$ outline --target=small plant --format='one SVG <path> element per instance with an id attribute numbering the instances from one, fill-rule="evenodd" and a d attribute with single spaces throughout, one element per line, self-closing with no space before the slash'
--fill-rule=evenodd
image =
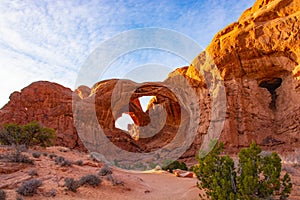
<path id="1" fill-rule="evenodd" d="M 105 165 L 100 169 L 99 174 L 100 176 L 104 176 L 109 175 L 113 173 L 111 169 L 111 168 L 106 165 Z"/>
<path id="2" fill-rule="evenodd" d="M 214 200 L 231 199 L 229 200 L 246 199 L 273 199 L 278 196 L 282 200 L 287 199 L 292 189 L 292 185 L 290 177 L 286 172 L 282 179 L 281 176 L 281 170 L 282 172 L 281 160 L 277 153 L 274 152 L 268 155 L 262 155 L 260 147 L 254 143 L 251 144 L 249 148 L 245 148 L 240 151 L 238 155 L 239 159 L 238 169 L 236 169 L 232 158 L 226 155 L 220 155 L 224 148 L 222 143 L 213 148 L 213 150 L 204 157 L 198 157 L 199 164 L 194 167 L 194 171 L 201 183 L 197 185 L 201 189 L 205 189 L 207 196 Z"/>
<path id="3" fill-rule="evenodd" d="M 163 170 L 168 171 L 172 173 L 174 169 L 188 170 L 186 169 L 188 169 L 185 163 L 177 161 L 175 161 L 166 166 L 162 168 Z"/>
<path id="4" fill-rule="evenodd" d="M 65 161 L 65 158 L 61 156 L 55 158 L 55 162 L 56 164 L 60 164 Z"/>
<path id="5" fill-rule="evenodd" d="M 22 154 L 20 151 L 18 151 L 4 155 L 2 159 L 5 159 L 9 162 L 24 163 L 30 164 L 34 164 L 34 161 L 30 159 L 27 155 Z"/>
<path id="6" fill-rule="evenodd" d="M 190 167 L 188 171 L 189 171 L 193 172 L 194 170 L 194 169 L 198 166 L 194 165 Z"/>
<path id="7" fill-rule="evenodd" d="M 63 167 L 64 166 L 71 166 L 72 164 L 72 162 L 68 160 L 61 156 L 55 158 L 55 163 Z"/>
<path id="8" fill-rule="evenodd" d="M 65 160 L 65 161 L 61 163 L 62 168 L 64 166 L 71 166 L 72 164 L 72 162 L 68 160 Z"/>
<path id="9" fill-rule="evenodd" d="M 107 174 L 109 175 L 106 175 L 106 180 L 111 182 L 113 186 L 121 185 L 124 186 L 124 182 L 117 179 L 111 174 Z"/>
<path id="10" fill-rule="evenodd" d="M 33 170 L 31 170 L 27 173 L 31 176 L 38 176 L 38 174 L 36 170 L 34 168 Z"/>
<path id="11" fill-rule="evenodd" d="M 64 179 L 65 183 L 65 188 L 66 186 L 67 190 L 74 192 L 77 192 L 77 190 L 80 186 L 79 182 L 75 180 L 72 178 L 66 178 Z"/>
<path id="12" fill-rule="evenodd" d="M 37 152 L 33 152 L 32 155 L 34 158 L 39 158 L 41 155 L 41 153 Z"/>
<path id="13" fill-rule="evenodd" d="M 30 180 L 25 182 L 18 188 L 16 192 L 21 195 L 26 196 L 32 196 L 36 193 L 38 188 L 42 185 L 42 181 L 36 179 L 32 179 Z"/>
<path id="14" fill-rule="evenodd" d="M 51 159 L 56 158 L 58 156 L 56 154 L 52 153 L 49 155 L 50 160 Z"/>
<path id="15" fill-rule="evenodd" d="M 81 166 L 83 165 L 83 161 L 81 160 L 77 160 L 75 163 L 76 165 Z"/>
<path id="16" fill-rule="evenodd" d="M 6 192 L 4 190 L 0 189 L 0 200 L 6 200 Z"/>
<path id="17" fill-rule="evenodd" d="M 81 186 L 87 184 L 91 186 L 97 186 L 101 183 L 101 179 L 98 176 L 90 174 L 90 175 L 83 176 L 79 181 L 79 185 Z"/>

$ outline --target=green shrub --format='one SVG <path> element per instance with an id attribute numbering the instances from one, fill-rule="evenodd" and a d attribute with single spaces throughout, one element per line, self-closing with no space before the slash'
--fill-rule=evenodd
<path id="1" fill-rule="evenodd" d="M 54 129 L 52 129 L 46 128 L 41 126 L 38 122 L 34 121 L 23 126 L 15 124 L 9 124 L 3 125 L 3 127 L 0 131 L 0 143 L 6 145 L 13 145 L 13 144 L 17 146 L 22 145 L 26 145 L 26 147 L 32 146 L 35 145 L 48 146 L 52 145 L 53 141 L 55 138 L 55 133 Z"/>
<path id="2" fill-rule="evenodd" d="M 203 158 L 198 159 L 199 165 L 194 166 L 193 169 L 195 173 L 201 184 L 197 186 L 201 189 L 206 189 L 207 195 L 213 199 L 236 199 L 236 174 L 234 170 L 234 163 L 232 159 L 228 156 L 219 156 L 223 149 L 223 144 L 219 144 L 221 145 L 215 147 L 212 151 Z"/>
<path id="3" fill-rule="evenodd" d="M 249 148 L 242 149 L 239 154 L 239 162 L 238 169 L 235 169 L 233 159 L 226 155 L 222 156 L 220 155 L 223 150 L 223 144 L 221 143 L 214 148 L 209 154 L 202 158 L 198 158 L 199 165 L 194 166 L 194 171 L 200 181 L 198 185 L 199 189 L 205 189 L 207 196 L 214 200 L 233 199 L 231 200 L 242 199 L 273 199 L 276 195 L 281 197 L 279 199 L 287 199 L 291 191 L 292 185 L 289 175 L 286 173 L 283 178 L 280 178 L 281 172 L 281 160 L 277 153 L 273 153 L 262 157 L 260 147 L 253 143 L 251 144 Z"/>
<path id="4" fill-rule="evenodd" d="M 185 163 L 181 162 L 180 162 L 176 160 L 177 161 L 174 161 L 168 165 L 162 168 L 164 170 L 168 171 L 172 173 L 173 171 L 173 170 L 177 169 L 186 170 L 188 169 Z"/>
<path id="5" fill-rule="evenodd" d="M 32 196 L 37 192 L 38 186 L 39 188 L 42 184 L 42 181 L 36 179 L 32 179 L 30 180 L 25 182 L 18 188 L 16 192 L 21 195 L 26 196 Z"/>

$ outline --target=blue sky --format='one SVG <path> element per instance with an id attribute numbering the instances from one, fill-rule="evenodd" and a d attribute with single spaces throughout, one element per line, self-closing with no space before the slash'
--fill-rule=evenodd
<path id="1" fill-rule="evenodd" d="M 252 6 L 255 0 L 230 0 L 167 1 L 157 0 L 153 1 L 121 0 L 117 1 L 111 0 L 90 1 L 82 0 L 41 1 L 37 0 L 0 0 L 0 94 L 1 92 L 0 107 L 6 103 L 10 94 L 14 91 L 18 91 L 35 81 L 42 80 L 54 81 L 74 90 L 76 77 L 81 67 L 90 54 L 104 41 L 124 31 L 140 28 L 152 27 L 165 28 L 177 31 L 191 38 L 204 48 L 208 45 L 215 34 L 229 24 L 237 20 L 244 10 Z M 143 51 L 130 53 L 112 63 L 112 69 L 116 66 L 123 69 L 116 72 L 112 70 L 104 77 L 126 77 L 126 72 L 132 70 L 131 66 L 146 65 L 165 66 L 169 71 L 190 63 L 166 52 L 141 50 Z"/>

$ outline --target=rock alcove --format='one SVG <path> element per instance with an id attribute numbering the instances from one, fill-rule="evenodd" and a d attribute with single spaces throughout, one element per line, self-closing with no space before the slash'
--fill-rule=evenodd
<path id="1" fill-rule="evenodd" d="M 269 92 L 271 95 L 271 101 L 269 105 L 269 108 L 273 110 L 276 110 L 276 100 L 278 95 L 276 93 L 276 89 L 280 87 L 282 83 L 282 79 L 280 78 L 268 78 L 270 79 L 266 79 L 260 82 L 259 87 L 266 88 Z"/>

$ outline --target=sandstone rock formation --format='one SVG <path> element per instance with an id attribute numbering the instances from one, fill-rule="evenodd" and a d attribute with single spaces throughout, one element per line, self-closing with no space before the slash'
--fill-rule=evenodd
<path id="1" fill-rule="evenodd" d="M 187 132 L 195 132 L 199 124 L 192 125 L 197 120 L 198 116 L 193 116 L 192 109 L 196 109 L 197 101 L 191 96 L 192 88 L 186 90 L 183 85 L 188 83 L 183 76 L 174 76 L 174 80 L 169 79 L 165 82 L 149 83 L 143 83 L 139 84 L 129 80 L 122 80 L 114 79 L 99 82 L 92 87 L 91 92 L 85 99 L 75 95 L 74 102 L 74 110 L 75 124 L 83 142 L 92 151 L 98 152 L 103 148 L 108 151 L 105 146 L 110 141 L 104 141 L 100 134 L 105 134 L 108 139 L 117 146 L 124 150 L 131 152 L 152 152 L 165 146 L 172 142 L 177 145 L 169 145 L 168 150 L 170 152 L 175 149 L 177 153 L 179 148 L 183 148 L 187 143 L 186 150 L 193 141 L 193 137 L 188 137 Z M 126 131 L 115 128 L 115 121 L 125 113 L 130 115 L 135 123 L 133 127 L 139 131 L 133 138 Z M 141 96 L 155 96 L 150 103 L 146 112 L 143 111 L 139 101 Z"/>
<path id="2" fill-rule="evenodd" d="M 291 148 L 299 147 L 300 131 L 299 115 L 300 111 L 299 69 L 300 55 L 300 2 L 296 0 L 258 0 L 253 7 L 245 11 L 237 22 L 230 25 L 216 35 L 207 49 L 218 68 L 225 82 L 227 101 L 227 116 L 222 136 L 222 140 L 229 145 L 236 146 L 246 146 L 253 140 L 262 145 L 270 146 L 283 144 L 285 148 Z"/>
<path id="3" fill-rule="evenodd" d="M 42 81 L 33 83 L 19 92 L 15 92 L 11 94 L 9 103 L 4 106 L 0 111 L 0 120 L 1 124 L 10 123 L 25 124 L 35 120 L 41 122 L 45 126 L 56 129 L 57 143 L 59 145 L 75 148 L 84 149 L 83 145 L 79 139 L 73 123 L 72 104 L 72 91 L 58 84 Z"/>
<path id="4" fill-rule="evenodd" d="M 111 142 L 121 148 L 130 152 L 150 152 L 160 148 L 172 142 L 180 130 L 186 130 L 186 135 L 181 135 L 181 141 L 190 132 L 195 132 L 195 138 L 188 137 L 186 143 L 193 143 L 182 158 L 194 157 L 209 131 L 219 131 L 210 127 L 222 127 L 221 141 L 224 141 L 228 150 L 233 150 L 247 145 L 253 140 L 268 149 L 273 148 L 290 151 L 300 147 L 300 124 L 299 120 L 300 108 L 300 21 L 300 2 L 296 0 L 258 0 L 254 5 L 243 13 L 239 20 L 217 33 L 205 52 L 200 53 L 188 67 L 180 68 L 169 74 L 168 78 L 163 82 L 138 84 L 129 80 L 108 80 L 97 83 L 91 88 L 82 85 L 74 92 L 55 83 L 43 82 L 34 83 L 21 91 L 13 93 L 10 98 L 10 102 L 0 111 L 0 124 L 11 122 L 24 123 L 37 120 L 48 126 L 57 130 L 58 139 L 57 143 L 68 147 L 84 149 L 76 131 L 82 132 L 81 138 L 85 145 L 98 145 L 96 130 L 98 125 Z M 133 128 L 135 132 L 133 138 L 126 132 L 115 127 L 115 121 L 125 113 L 130 115 L 134 122 Z M 155 96 L 150 103 L 146 112 L 143 111 L 138 98 L 143 96 Z M 75 120 L 76 130 L 72 119 L 80 115 L 79 120 Z M 86 127 L 96 127 L 91 130 Z M 73 117 L 72 106 L 75 112 Z M 72 105 L 72 94 L 74 101 Z"/>

